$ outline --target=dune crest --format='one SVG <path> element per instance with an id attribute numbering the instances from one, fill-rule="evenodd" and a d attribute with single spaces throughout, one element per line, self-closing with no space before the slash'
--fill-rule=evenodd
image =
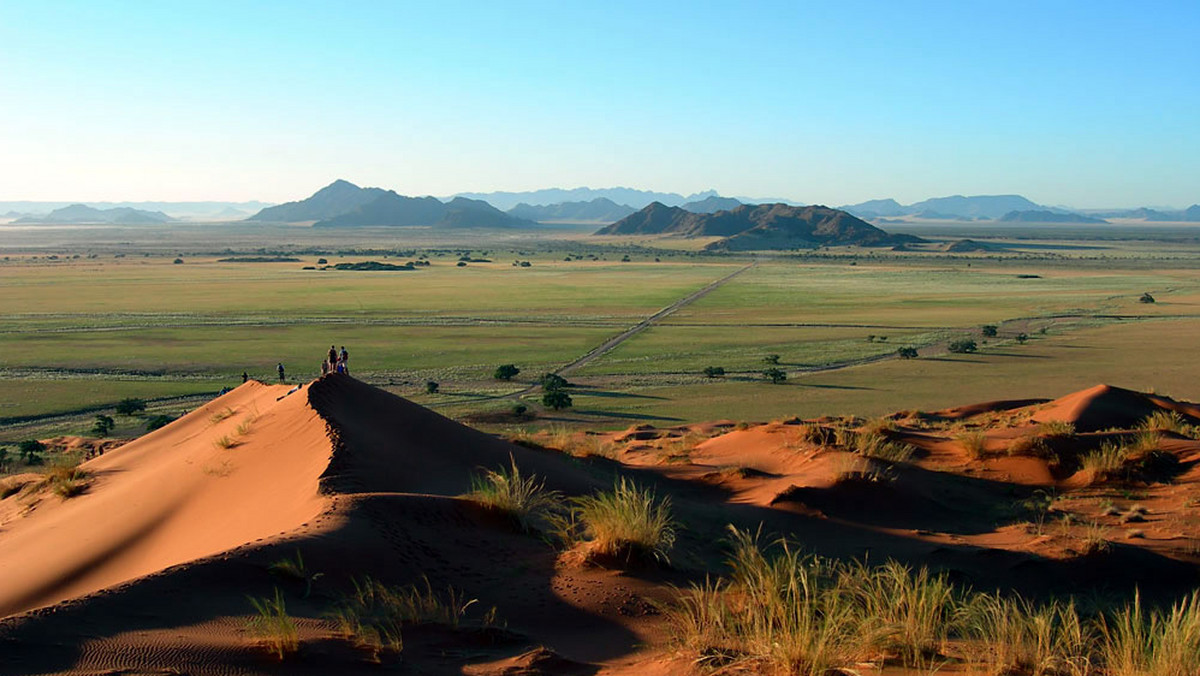
<path id="1" fill-rule="evenodd" d="M 167 426 L 80 466 L 91 476 L 87 492 L 66 501 L 50 492 L 36 497 L 22 492 L 3 500 L 0 515 L 8 515 L 0 532 L 0 617 L 66 600 L 296 528 L 322 512 L 329 500 L 318 491 L 318 477 L 326 470 L 333 450 L 322 419 L 308 404 L 304 389 L 285 396 L 290 387 L 248 382 Z"/>

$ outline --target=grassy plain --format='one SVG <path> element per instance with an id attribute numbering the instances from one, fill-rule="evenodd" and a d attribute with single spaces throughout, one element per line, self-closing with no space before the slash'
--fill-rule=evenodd
<path id="1" fill-rule="evenodd" d="M 796 256 L 711 256 L 683 250 L 645 248 L 656 241 L 618 242 L 545 232 L 454 243 L 459 248 L 399 249 L 395 234 L 354 233 L 353 250 L 299 228 L 291 246 L 264 240 L 283 236 L 275 230 L 188 231 L 186 243 L 166 249 L 161 228 L 116 235 L 104 231 L 49 237 L 54 246 L 9 248 L 0 262 L 0 351 L 0 418 L 48 416 L 113 403 L 127 396 L 156 399 L 211 392 L 240 382 L 240 372 L 271 381 L 281 360 L 293 377 L 312 378 L 329 343 L 348 346 L 355 375 L 457 416 L 504 409 L 542 373 L 560 368 L 659 310 L 752 261 L 757 265 L 576 371 L 575 407 L 547 419 L 607 428 L 638 420 L 681 421 L 838 413 L 870 414 L 1008 397 L 1052 396 L 1102 381 L 1200 399 L 1189 387 L 1200 371 L 1186 355 L 1200 331 L 1200 246 L 1195 242 L 1092 239 L 1080 243 L 1014 240 L 1012 253 L 979 255 L 912 254 L 848 249 Z M 332 263 L 385 259 L 392 263 L 426 255 L 432 264 L 407 273 L 304 270 L 322 256 Z M 300 263 L 226 263 L 226 240 L 240 243 L 243 256 L 277 251 L 301 258 Z M 947 357 L 944 343 L 967 334 L 981 341 L 979 355 Z M 778 354 L 789 379 L 782 385 L 768 385 L 760 374 L 767 354 Z M 512 383 L 493 381 L 489 375 L 501 363 L 516 363 L 523 371 Z M 893 358 L 898 346 L 917 346 L 923 357 L 908 362 Z M 986 343 L 979 334 L 981 324 L 1000 324 L 1001 336 Z M 706 366 L 723 366 L 730 375 L 714 380 L 699 375 Z M 0 442 L 29 433 L 27 426 L 0 429 Z M 466 252 L 492 262 L 456 265 Z M 423 392 L 426 379 L 441 383 L 437 395 Z M 1155 305 L 1136 302 L 1144 291 L 1156 295 Z M 1024 346 L 1012 339 L 1022 331 L 1032 337 Z M 522 395 L 535 406 L 539 394 L 531 390 Z M 91 425 L 81 412 L 79 432 Z"/>

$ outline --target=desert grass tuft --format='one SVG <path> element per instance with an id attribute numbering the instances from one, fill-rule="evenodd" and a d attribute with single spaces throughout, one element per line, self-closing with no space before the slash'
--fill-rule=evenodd
<path id="1" fill-rule="evenodd" d="M 216 424 L 233 416 L 236 414 L 236 410 L 227 406 L 224 410 L 216 412 L 210 416 L 209 420 L 211 424 Z"/>
<path id="2" fill-rule="evenodd" d="M 1101 648 L 1107 676 L 1193 676 L 1200 673 L 1200 591 L 1193 591 L 1191 595 L 1177 602 L 1168 610 L 1145 610 L 1138 594 L 1125 609 L 1100 618 L 1099 627 L 1102 637 Z"/>
<path id="3" fill-rule="evenodd" d="M 508 514 L 526 531 L 534 530 L 537 524 L 545 522 L 561 502 L 561 495 L 555 491 L 546 491 L 543 481 L 535 475 L 523 476 L 514 460 L 510 455 L 510 469 L 488 470 L 472 480 L 472 490 L 467 497 L 475 502 Z"/>
<path id="4" fill-rule="evenodd" d="M 958 434 L 955 438 L 961 446 L 968 457 L 974 460 L 979 460 L 984 458 L 987 453 L 987 436 L 985 432 L 981 431 L 971 431 Z"/>
<path id="5" fill-rule="evenodd" d="M 354 640 L 359 646 L 371 649 L 376 660 L 382 652 L 400 653 L 403 649 L 402 629 L 404 625 L 434 624 L 456 628 L 463 622 L 468 610 L 479 602 L 475 599 L 466 599 L 462 593 L 450 587 L 442 594 L 434 592 L 427 578 L 422 585 L 390 587 L 369 578 L 354 581 L 354 591 L 342 600 L 331 614 L 343 635 Z M 486 627 L 496 624 L 496 610 L 492 608 L 480 616 L 479 623 Z"/>
<path id="6" fill-rule="evenodd" d="M 1080 460 L 1082 469 L 1092 471 L 1097 480 L 1102 481 L 1114 478 L 1121 474 L 1130 455 L 1129 447 L 1111 442 L 1104 442 L 1100 448 L 1089 452 L 1083 455 Z"/>
<path id="7" fill-rule="evenodd" d="M 1163 432 L 1170 432 L 1185 436 L 1190 436 L 1192 429 L 1182 415 L 1175 411 L 1163 410 L 1158 410 L 1145 417 L 1139 426 L 1143 430 Z"/>
<path id="8" fill-rule="evenodd" d="M 223 435 L 214 441 L 214 445 L 219 448 L 227 450 L 236 447 L 240 443 L 236 438 L 228 435 Z"/>
<path id="9" fill-rule="evenodd" d="M 1037 435 L 1049 439 L 1062 439 L 1074 437 L 1076 433 L 1076 429 L 1074 424 L 1068 421 L 1051 420 L 1044 422 L 1038 424 L 1036 430 Z"/>
<path id="10" fill-rule="evenodd" d="M 253 635 L 257 637 L 280 660 L 299 649 L 299 642 L 297 628 L 294 620 L 288 615 L 281 591 L 276 587 L 273 598 L 249 598 L 250 602 L 257 614 L 248 621 L 248 627 Z"/>
<path id="11" fill-rule="evenodd" d="M 672 519 L 669 496 L 659 499 L 652 489 L 643 488 L 622 476 L 611 491 L 572 499 L 569 515 L 559 520 L 558 531 L 568 543 L 578 540 L 588 541 L 593 553 L 603 556 L 623 558 L 628 561 L 638 558 L 652 558 L 665 563 L 669 561 L 669 553 L 674 544 L 676 525 Z"/>
<path id="12" fill-rule="evenodd" d="M 76 465 L 60 464 L 50 467 L 42 473 L 41 486 L 49 489 L 64 499 L 68 499 L 80 495 L 86 491 L 89 485 L 89 474 Z"/>
<path id="13" fill-rule="evenodd" d="M 886 436 L 881 433 L 860 432 L 854 439 L 854 450 L 862 456 L 897 463 L 909 462 L 915 453 L 915 448 L 907 443 L 888 440 Z"/>
<path id="14" fill-rule="evenodd" d="M 847 578 L 842 583 L 852 594 L 861 616 L 859 635 L 873 637 L 875 648 L 895 657 L 906 667 L 928 668 L 943 653 L 958 602 L 956 590 L 944 575 L 935 575 L 923 568 L 914 570 L 893 560 L 873 569 L 861 563 L 848 565 L 842 574 Z"/>
<path id="15" fill-rule="evenodd" d="M 1044 439 L 1031 435 L 1022 435 L 1011 440 L 1007 446 L 1007 453 L 1011 456 L 1021 456 L 1046 457 L 1050 454 L 1050 450 Z"/>
<path id="16" fill-rule="evenodd" d="M 997 594 L 980 594 L 972 596 L 959 610 L 958 624 L 973 660 L 987 666 L 991 674 L 1018 674 L 1032 676 L 1084 676 L 1093 673 L 1093 632 L 1078 612 L 1073 602 L 1054 602 L 1038 605 L 1018 597 L 1007 597 Z"/>

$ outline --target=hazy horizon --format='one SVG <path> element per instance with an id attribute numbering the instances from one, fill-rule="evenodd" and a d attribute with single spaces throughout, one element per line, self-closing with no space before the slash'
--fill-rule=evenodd
<path id="1" fill-rule="evenodd" d="M 110 202 L 295 201 L 338 178 L 418 196 L 617 185 L 687 195 L 713 189 L 725 196 L 782 197 L 802 203 L 849 204 L 890 197 L 905 204 L 945 195 L 1020 194 L 1039 204 L 1087 209 L 1149 207 L 1182 208 L 1200 201 L 1193 180 L 1200 172 L 1200 138 L 1193 120 L 1200 101 L 1200 51 L 1193 48 L 1200 8 L 1190 2 L 1125 3 L 839 3 L 836 7 L 764 2 L 743 6 L 683 3 L 579 5 L 549 3 L 329 6 L 316 3 L 183 3 L 105 7 L 81 3 L 12 1 L 0 6 L 0 87 L 10 104 L 0 109 L 0 142 L 7 160 L 0 169 L 1 201 Z"/>

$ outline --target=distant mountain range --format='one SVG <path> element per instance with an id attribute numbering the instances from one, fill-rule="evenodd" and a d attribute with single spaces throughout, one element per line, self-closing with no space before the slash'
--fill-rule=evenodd
<path id="1" fill-rule="evenodd" d="M 918 238 L 906 235 L 892 235 L 844 211 L 822 206 L 797 207 L 780 203 L 760 205 L 742 205 L 713 213 L 697 213 L 655 202 L 636 213 L 598 231 L 598 235 L 642 234 L 673 234 L 688 237 L 714 236 L 723 238 L 706 246 L 710 250 L 755 250 L 809 248 L 825 245 L 891 246 L 922 241 Z"/>
<path id="2" fill-rule="evenodd" d="M 667 205 L 676 206 L 718 195 L 715 190 L 709 190 L 687 196 L 676 193 L 665 193 L 621 187 L 598 189 L 581 187 L 572 189 L 552 188 L 532 191 L 520 192 L 458 193 L 457 196 L 486 201 L 499 209 L 510 210 L 521 203 L 536 206 L 552 205 L 567 202 L 588 202 L 601 197 L 619 204 L 638 209 L 656 201 Z"/>
<path id="3" fill-rule="evenodd" d="M 1045 208 L 1019 195 L 991 195 L 969 196 L 956 195 L 929 199 L 906 206 L 901 205 L 893 199 L 872 200 L 854 205 L 846 205 L 839 208 L 862 218 L 892 218 L 906 216 L 933 219 L 946 219 L 995 220 L 1012 211 L 1036 210 Z"/>
<path id="4" fill-rule="evenodd" d="M 446 204 L 434 197 L 410 197 L 379 188 L 362 188 L 347 181 L 339 179 L 306 199 L 264 209 L 247 220 L 266 222 L 314 222 L 314 227 L 393 226 L 411 226 L 422 225 L 451 228 L 505 228 L 533 225 L 530 221 L 511 216 L 482 201 L 456 198 Z"/>
<path id="5" fill-rule="evenodd" d="M 1002 222 L 1060 223 L 1073 223 L 1096 224 L 1108 223 L 1108 221 L 1075 213 L 1052 212 L 1051 210 L 1034 210 L 1012 211 L 997 219 Z"/>
<path id="6" fill-rule="evenodd" d="M 56 209 L 44 216 L 27 216 L 14 220 L 18 224 L 141 224 L 166 223 L 175 220 L 161 212 L 141 210 L 127 207 L 121 207 L 109 209 L 98 209 L 81 204 L 75 204 Z"/>
<path id="7" fill-rule="evenodd" d="M 566 202 L 548 205 L 533 205 L 522 202 L 506 212 L 511 216 L 532 221 L 547 222 L 577 222 L 612 223 L 635 212 L 635 209 L 627 205 L 617 203 L 605 197 L 601 197 L 588 201 Z"/>
<path id="8" fill-rule="evenodd" d="M 197 221 L 209 220 L 215 221 L 244 219 L 248 215 L 270 205 L 270 203 L 257 201 L 235 202 L 209 201 L 184 202 L 66 202 L 11 201 L 0 202 L 0 218 L 14 218 L 33 217 L 44 220 L 53 211 L 79 204 L 98 210 L 105 210 L 126 208 L 153 213 L 160 212 L 174 219 L 183 219 Z"/>
<path id="9" fill-rule="evenodd" d="M 1164 211 L 1143 207 L 1138 209 L 1101 211 L 1097 210 L 1088 210 L 1087 214 L 1100 218 L 1119 218 L 1142 219 L 1153 222 L 1200 222 L 1200 205 L 1193 205 L 1182 211 Z"/>
<path id="10" fill-rule="evenodd" d="M 727 198 L 714 195 L 699 201 L 689 202 L 682 205 L 681 208 L 687 211 L 695 213 L 717 213 L 715 212 L 734 209 L 743 204 L 741 201 L 733 198 Z"/>

